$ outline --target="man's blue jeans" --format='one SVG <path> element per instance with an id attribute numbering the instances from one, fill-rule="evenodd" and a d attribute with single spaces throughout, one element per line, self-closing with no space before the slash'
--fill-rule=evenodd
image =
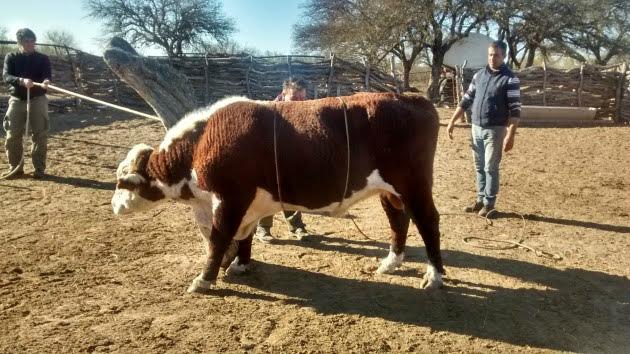
<path id="1" fill-rule="evenodd" d="M 508 129 L 504 126 L 497 126 L 483 127 L 472 124 L 472 137 L 471 144 L 476 172 L 477 201 L 489 207 L 494 207 L 499 189 L 499 167 L 502 156 L 503 142 Z"/>

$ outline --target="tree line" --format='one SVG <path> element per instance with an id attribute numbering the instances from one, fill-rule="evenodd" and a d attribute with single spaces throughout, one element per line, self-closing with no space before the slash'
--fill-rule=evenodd
<path id="1" fill-rule="evenodd" d="M 300 22 L 294 26 L 294 40 L 296 45 L 304 51 L 327 51 L 362 60 L 367 65 L 378 66 L 389 54 L 394 56 L 402 62 L 404 88 L 409 90 L 409 74 L 414 64 L 422 57 L 431 67 L 431 81 L 427 94 L 434 99 L 438 97 L 438 81 L 445 54 L 455 42 L 473 32 L 482 33 L 496 39 L 505 41 L 509 48 L 508 65 L 517 68 L 532 67 L 537 56 L 547 57 L 553 54 L 566 55 L 579 61 L 605 65 L 614 60 L 622 61 L 630 55 L 630 1 L 624 0 L 384 0 L 306 0 Z"/>
<path id="2" fill-rule="evenodd" d="M 427 95 L 433 98 L 438 98 L 438 83 L 445 54 L 457 41 L 473 32 L 478 32 L 506 42 L 508 46 L 508 64 L 516 69 L 533 66 L 536 56 L 564 55 L 580 61 L 602 65 L 625 60 L 630 54 L 630 1 L 626 0 L 305 0 L 302 4 L 302 15 L 293 28 L 294 47 L 302 53 L 323 55 L 334 53 L 345 58 L 362 61 L 367 68 L 384 66 L 386 58 L 393 56 L 401 61 L 403 72 L 403 90 L 410 90 L 410 73 L 414 65 L 422 61 L 431 66 L 431 79 Z M 187 52 L 256 52 L 251 48 L 243 48 L 230 39 L 236 28 L 233 20 L 224 14 L 220 0 L 83 0 L 89 17 L 101 21 L 105 34 L 121 36 L 138 47 L 158 46 L 170 57 L 182 56 Z M 64 31 L 50 31 L 45 36 L 49 43 L 71 46 L 75 44 L 73 35 Z M 7 33 L 0 28 L 0 36 Z"/>

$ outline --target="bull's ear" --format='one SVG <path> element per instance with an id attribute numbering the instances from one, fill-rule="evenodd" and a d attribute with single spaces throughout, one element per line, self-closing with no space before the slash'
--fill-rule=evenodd
<path id="1" fill-rule="evenodd" d="M 136 171 L 145 171 L 151 155 L 153 151 L 152 147 L 150 150 L 142 150 L 137 156 L 134 164 L 136 168 Z"/>

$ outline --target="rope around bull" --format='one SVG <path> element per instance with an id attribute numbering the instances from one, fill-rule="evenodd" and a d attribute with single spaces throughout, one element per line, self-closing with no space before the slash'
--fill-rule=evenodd
<path id="1" fill-rule="evenodd" d="M 346 176 L 343 193 L 340 200 L 339 205 L 332 214 L 336 214 L 340 211 L 348 189 L 350 172 L 350 147 L 349 130 L 347 112 L 347 104 L 339 97 L 335 97 L 341 102 L 343 110 L 345 127 L 347 151 L 347 161 Z M 274 112 L 273 129 L 273 139 L 274 161 L 277 185 L 277 189 L 279 201 L 282 211 L 285 211 L 281 190 L 281 179 L 279 171 L 278 146 L 278 132 L 277 123 L 279 114 L 276 109 Z M 366 235 L 359 229 L 360 233 Z"/>

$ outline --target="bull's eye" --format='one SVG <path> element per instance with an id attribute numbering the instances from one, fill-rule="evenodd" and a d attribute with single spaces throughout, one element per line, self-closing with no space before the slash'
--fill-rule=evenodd
<path id="1" fill-rule="evenodd" d="M 125 189 L 131 191 L 133 191 L 139 188 L 139 185 L 130 181 L 127 179 L 118 179 L 116 186 L 117 189 Z"/>

